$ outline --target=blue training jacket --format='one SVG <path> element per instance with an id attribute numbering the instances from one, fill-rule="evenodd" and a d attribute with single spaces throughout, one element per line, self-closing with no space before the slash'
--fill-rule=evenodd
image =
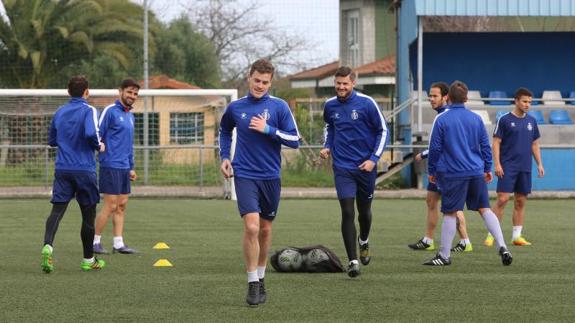
<path id="1" fill-rule="evenodd" d="M 443 113 L 437 115 L 433 123 L 429 147 L 428 170 L 428 174 L 435 176 L 439 173 L 443 173 L 446 178 L 454 178 L 480 176 L 491 171 L 492 161 L 491 147 L 490 147 L 488 135 L 482 120 L 477 114 L 465 108 L 464 104 L 453 104 L 446 109 Z"/>
<path id="2" fill-rule="evenodd" d="M 298 149 L 300 137 L 294 118 L 286 102 L 266 93 L 262 98 L 257 99 L 250 94 L 230 103 L 222 116 L 219 133 L 220 154 L 221 160 L 230 159 L 230 154 L 233 128 L 236 128 L 237 134 L 235 153 L 232 163 L 234 176 L 251 179 L 263 180 L 276 179 L 280 178 L 281 160 L 281 144 Z M 267 125 L 265 134 L 249 129 L 249 124 L 252 117 L 258 115 L 265 117 Z"/>
<path id="3" fill-rule="evenodd" d="M 421 158 L 424 159 L 428 158 L 429 150 L 427 149 L 422 152 L 421 153 Z M 438 113 L 436 114 L 439 114 L 445 111 L 446 109 L 446 105 L 444 105 L 439 108 L 434 110 Z"/>
<path id="4" fill-rule="evenodd" d="M 96 172 L 96 165 L 94 151 L 99 150 L 100 144 L 100 138 L 98 130 L 98 117 L 97 110 L 88 104 L 84 98 L 73 97 L 68 103 L 60 107 L 56 112 L 52 120 L 49 132 L 49 145 L 53 147 L 58 147 L 56 155 L 55 170 L 87 171 Z"/>
<path id="5" fill-rule="evenodd" d="M 388 133 L 386 121 L 373 98 L 357 92 L 354 90 L 347 98 L 343 99 L 332 97 L 325 102 L 323 118 L 326 123 L 324 148 L 329 148 L 333 159 L 333 166 L 337 168 L 357 170 L 359 165 L 368 159 L 377 163 L 383 152 L 388 140 Z"/>
<path id="6" fill-rule="evenodd" d="M 100 134 L 105 145 L 106 149 L 104 153 L 99 153 L 99 159 L 100 167 L 105 167 L 119 169 L 125 169 L 134 170 L 133 142 L 134 138 L 134 115 L 130 111 L 131 107 L 125 108 L 118 99 L 114 104 L 107 106 L 103 111 L 100 117 L 99 124 Z"/>

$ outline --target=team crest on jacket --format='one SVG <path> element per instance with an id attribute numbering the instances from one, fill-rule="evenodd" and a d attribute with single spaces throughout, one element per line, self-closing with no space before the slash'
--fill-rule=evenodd
<path id="1" fill-rule="evenodd" d="M 357 120 L 359 116 L 358 112 L 354 109 L 353 111 L 352 109 L 351 118 L 353 120 Z"/>
<path id="2" fill-rule="evenodd" d="M 339 113 L 335 112 L 337 113 L 334 113 L 333 118 L 335 119 L 339 119 L 340 117 Z"/>
<path id="3" fill-rule="evenodd" d="M 247 115 L 245 112 L 241 114 L 241 118 L 244 119 L 248 118 L 247 117 Z"/>
<path id="4" fill-rule="evenodd" d="M 120 122 L 123 122 L 124 120 L 123 116 L 120 116 L 119 118 Z"/>
<path id="5" fill-rule="evenodd" d="M 527 125 L 527 129 L 530 131 L 532 131 L 533 128 L 531 123 L 529 122 Z"/>
<path id="6" fill-rule="evenodd" d="M 264 109 L 264 110 L 261 116 L 266 120 L 269 120 L 270 116 L 269 110 L 268 109 Z"/>

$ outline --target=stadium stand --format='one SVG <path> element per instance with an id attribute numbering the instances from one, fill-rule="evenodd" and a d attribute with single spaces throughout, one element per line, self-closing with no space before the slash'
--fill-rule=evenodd
<path id="1" fill-rule="evenodd" d="M 508 98 L 507 92 L 498 90 L 493 90 L 489 92 L 489 96 L 487 96 L 491 99 L 499 99 Z M 489 105 L 508 105 L 512 104 L 512 102 L 505 100 L 488 100 Z"/>
<path id="2" fill-rule="evenodd" d="M 558 110 L 552 110 L 549 115 L 549 121 L 551 124 L 562 125 L 568 125 L 573 124 L 573 122 L 570 117 L 567 111 L 562 109 Z"/>
<path id="3" fill-rule="evenodd" d="M 574 99 L 569 101 L 568 100 L 568 104 L 573 105 L 575 105 L 575 91 L 571 91 L 569 97 L 570 99 Z"/>
<path id="4" fill-rule="evenodd" d="M 550 106 L 563 106 L 566 104 L 565 103 L 562 99 L 561 93 L 562 92 L 553 90 L 554 91 L 543 91 L 542 99 L 544 104 Z"/>
<path id="5" fill-rule="evenodd" d="M 468 94 L 468 99 L 467 104 L 471 106 L 483 106 L 485 105 L 481 98 L 481 96 L 480 91 L 469 91 Z"/>
<path id="6" fill-rule="evenodd" d="M 496 118 L 495 122 L 497 123 L 500 118 L 504 115 L 508 113 L 510 111 L 504 110 L 498 110 L 496 114 Z"/>
<path id="7" fill-rule="evenodd" d="M 544 117 L 543 112 L 539 110 L 531 110 L 527 113 L 536 119 L 538 125 L 539 124 L 544 124 L 546 123 Z"/>
<path id="8" fill-rule="evenodd" d="M 480 116 L 485 126 L 486 125 L 491 125 L 492 123 L 489 116 L 488 112 L 485 110 L 470 110 Z"/>

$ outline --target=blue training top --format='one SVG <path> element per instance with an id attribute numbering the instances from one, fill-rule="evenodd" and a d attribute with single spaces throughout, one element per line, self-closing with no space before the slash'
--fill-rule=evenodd
<path id="1" fill-rule="evenodd" d="M 49 132 L 49 138 L 48 142 L 51 147 L 58 147 L 56 155 L 55 170 L 87 171 L 96 172 L 96 165 L 94 151 L 99 150 L 100 144 L 100 137 L 98 131 L 98 121 L 97 110 L 93 107 L 89 105 L 85 99 L 77 97 L 73 97 L 68 103 L 60 107 L 56 112 L 52 120 Z"/>
<path id="2" fill-rule="evenodd" d="M 537 123 L 535 118 L 527 114 L 522 118 L 518 117 L 512 113 L 508 113 L 500 117 L 495 128 L 493 136 L 501 139 L 500 152 L 500 161 L 504 170 L 511 170 L 525 172 L 532 172 L 532 146 L 533 142 L 540 138 L 540 134 Z"/>
<path id="3" fill-rule="evenodd" d="M 333 166 L 337 168 L 357 170 L 359 165 L 368 159 L 377 163 L 383 152 L 388 140 L 388 134 L 386 121 L 373 98 L 357 92 L 354 90 L 347 98 L 343 99 L 336 97 L 332 97 L 325 102 L 323 118 L 326 123 L 324 148 L 330 148 L 333 159 Z"/>
<path id="4" fill-rule="evenodd" d="M 437 115 L 433 123 L 429 147 L 428 170 L 428 174 L 435 176 L 439 173 L 443 173 L 446 178 L 457 178 L 464 177 L 479 176 L 491 171 L 492 159 L 491 149 L 487 133 L 481 117 L 469 110 L 462 104 L 453 104 L 446 109 L 442 114 Z"/>
<path id="5" fill-rule="evenodd" d="M 221 160 L 230 159 L 230 154 L 232 139 L 232 131 L 236 127 L 237 135 L 235 153 L 232 163 L 234 176 L 251 179 L 263 180 L 276 179 L 280 178 L 281 160 L 281 144 L 298 149 L 300 136 L 293 116 L 286 102 L 267 93 L 260 99 L 255 98 L 251 93 L 246 96 L 230 103 L 223 114 L 220 124 L 219 139 Z M 251 118 L 258 115 L 265 117 L 267 125 L 265 134 L 249 128 Z"/>
<path id="6" fill-rule="evenodd" d="M 100 133 L 103 141 L 106 146 L 105 153 L 99 153 L 99 159 L 100 167 L 106 167 L 118 169 L 125 169 L 134 170 L 133 142 L 134 138 L 134 115 L 130 111 L 131 107 L 125 108 L 118 99 L 114 104 L 107 106 L 103 111 L 100 117 L 99 123 Z"/>

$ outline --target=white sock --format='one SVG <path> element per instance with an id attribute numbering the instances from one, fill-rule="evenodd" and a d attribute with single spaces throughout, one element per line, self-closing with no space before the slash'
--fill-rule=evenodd
<path id="1" fill-rule="evenodd" d="M 426 236 L 423 238 L 423 242 L 429 245 L 433 244 L 434 240 L 433 239 Z"/>
<path id="2" fill-rule="evenodd" d="M 124 247 L 123 237 L 122 236 L 118 236 L 113 238 L 113 246 L 116 250 L 117 249 Z"/>
<path id="3" fill-rule="evenodd" d="M 461 239 L 460 242 L 461 243 L 465 245 L 467 245 L 471 244 L 470 239 L 466 238 L 468 239 Z"/>
<path id="4" fill-rule="evenodd" d="M 247 272 L 248 276 L 248 283 L 251 282 L 257 282 L 259 281 L 258 274 L 257 270 L 252 272 Z"/>
<path id="5" fill-rule="evenodd" d="M 264 279 L 265 274 L 266 266 L 257 266 L 257 271 L 258 279 L 260 280 Z"/>
<path id="6" fill-rule="evenodd" d="M 348 263 L 351 265 L 351 264 L 355 264 L 358 265 L 359 263 L 360 262 L 356 259 L 352 260 Z"/>
<path id="7" fill-rule="evenodd" d="M 522 230 L 522 226 L 513 226 L 512 236 L 512 240 L 513 240 L 517 239 L 521 237 Z"/>
<path id="8" fill-rule="evenodd" d="M 89 263 L 91 264 L 95 262 L 95 258 L 93 257 L 91 258 L 85 258 L 83 259 L 84 263 Z"/>
<path id="9" fill-rule="evenodd" d="M 368 243 L 368 239 L 364 240 L 366 241 L 362 240 L 360 239 L 362 238 L 358 238 L 359 243 L 360 245 L 364 245 L 364 244 Z"/>
<path id="10" fill-rule="evenodd" d="M 94 235 L 94 239 L 93 244 L 99 244 L 101 241 L 101 235 Z"/>

